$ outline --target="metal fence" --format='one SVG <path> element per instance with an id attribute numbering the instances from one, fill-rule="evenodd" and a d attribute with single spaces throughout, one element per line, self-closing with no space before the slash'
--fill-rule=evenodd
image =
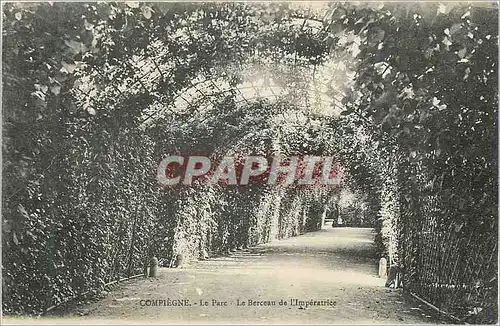
<path id="1" fill-rule="evenodd" d="M 400 224 L 401 228 L 399 238 L 400 258 L 404 273 L 404 291 L 417 297 L 437 310 L 458 322 L 487 323 L 496 323 L 498 314 L 497 309 L 497 268 L 498 258 L 497 235 L 498 223 L 497 219 L 491 219 L 486 223 L 457 223 L 450 219 L 442 216 L 442 209 L 437 209 L 442 206 L 439 196 L 425 196 L 418 207 L 409 208 L 405 211 L 413 213 L 401 216 Z"/>

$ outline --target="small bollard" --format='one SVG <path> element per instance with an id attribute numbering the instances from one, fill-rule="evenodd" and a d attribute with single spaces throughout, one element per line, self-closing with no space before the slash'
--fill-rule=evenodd
<path id="1" fill-rule="evenodd" d="M 379 273 L 378 273 L 380 278 L 384 278 L 387 277 L 387 259 L 382 257 L 379 262 Z"/>
<path id="2" fill-rule="evenodd" d="M 155 257 L 154 256 L 151 260 L 150 264 L 149 277 L 157 277 L 158 263 L 158 259 Z"/>

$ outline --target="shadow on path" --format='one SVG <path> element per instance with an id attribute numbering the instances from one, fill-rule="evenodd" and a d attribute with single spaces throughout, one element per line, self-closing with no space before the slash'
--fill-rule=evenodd
<path id="1" fill-rule="evenodd" d="M 327 226 L 322 230 L 288 239 L 261 245 L 245 251 L 236 252 L 227 257 L 221 257 L 195 263 L 187 268 L 170 269 L 161 268 L 157 279 L 138 279 L 125 282 L 103 299 L 67 313 L 64 318 L 65 322 L 75 321 L 81 323 L 114 319 L 116 323 L 129 323 L 144 320 L 150 323 L 261 323 L 370 324 L 429 323 L 434 322 L 418 305 L 403 299 L 400 290 L 384 288 L 384 280 L 377 277 L 377 261 L 374 255 L 373 230 L 364 228 L 333 228 Z M 150 304 L 156 300 L 173 300 L 188 299 L 190 306 L 163 306 L 164 301 L 156 301 L 162 306 L 145 306 L 148 299 Z M 295 304 L 294 298 L 303 301 L 322 301 L 326 304 L 305 307 Z M 255 302 L 276 304 L 272 306 L 254 305 Z M 281 300 L 286 301 L 288 305 L 279 305 Z"/>

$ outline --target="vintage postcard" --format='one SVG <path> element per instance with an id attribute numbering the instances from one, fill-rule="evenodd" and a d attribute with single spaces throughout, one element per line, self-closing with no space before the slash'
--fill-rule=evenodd
<path id="1" fill-rule="evenodd" d="M 92 2 L 6 2 L 2 4 L 2 324 L 497 324 L 498 316 L 498 2 L 324 2 L 320 1 Z"/>

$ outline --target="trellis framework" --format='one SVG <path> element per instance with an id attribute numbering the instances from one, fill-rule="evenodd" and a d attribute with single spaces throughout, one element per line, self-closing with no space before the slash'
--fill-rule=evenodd
<path id="1" fill-rule="evenodd" d="M 213 50 L 206 43 L 196 47 L 199 36 L 194 28 L 176 26 L 181 32 L 171 35 L 164 30 L 155 32 L 155 37 L 150 39 L 151 30 L 138 28 L 130 30 L 130 26 L 103 34 L 102 49 L 108 41 L 115 53 L 101 52 L 104 63 L 83 57 L 76 70 L 77 80 L 72 89 L 76 99 L 76 111 L 87 120 L 78 131 L 83 135 L 91 121 L 108 120 L 124 128 L 105 139 L 115 148 L 113 141 L 119 136 L 134 134 L 130 139 L 138 147 L 142 145 L 139 130 L 173 119 L 191 117 L 206 113 L 228 97 L 234 99 L 237 106 L 250 104 L 262 98 L 272 101 L 294 102 L 306 112 L 315 110 L 321 114 L 335 116 L 342 110 L 343 86 L 354 74 L 343 60 L 351 56 L 333 52 L 331 46 L 336 43 L 337 34 L 329 28 L 332 22 L 331 11 L 321 19 L 310 10 L 305 10 L 303 14 L 289 16 L 273 25 L 271 18 L 251 17 L 260 20 L 260 24 L 249 23 L 242 28 L 256 35 L 243 34 L 234 36 L 234 44 L 227 43 Z M 406 289 L 417 294 L 451 312 L 465 317 L 464 311 L 490 308 L 496 289 L 491 265 L 495 267 L 497 247 L 484 229 L 480 232 L 441 219 L 435 209 L 442 198 L 434 198 L 418 192 L 414 195 L 422 199 L 422 207 L 411 207 L 405 212 L 416 212 L 415 216 L 402 216 L 401 258 L 407 268 Z M 118 244 L 112 263 L 105 276 L 107 280 L 117 279 L 140 267 L 140 261 L 134 249 L 139 233 L 146 230 L 134 216 L 134 222 L 126 225 L 131 231 L 124 236 L 130 245 Z M 126 151 L 118 149 L 100 163 L 117 166 L 116 161 L 127 162 Z M 40 173 L 43 177 L 55 161 L 64 167 L 62 154 L 47 160 L 51 163 Z M 99 178 L 95 176 L 80 189 L 84 192 Z M 83 137 L 81 142 L 70 143 L 74 149 L 88 145 Z M 221 24 L 229 23 L 233 16 L 214 19 Z M 134 36 L 142 42 L 137 46 L 128 40 L 127 36 Z M 127 118 L 121 115 L 122 108 L 131 117 L 127 124 L 121 122 Z M 110 177 L 113 182 L 125 175 L 113 172 Z M 221 36 L 225 36 L 237 27 L 223 29 Z M 138 156 L 152 154 L 149 150 L 138 151 Z M 165 21 L 161 19 L 154 21 L 161 29 Z M 107 155 L 108 148 L 98 148 L 98 154 L 103 152 Z M 487 230 L 496 229 L 497 224 L 487 225 Z M 388 65 L 380 65 L 384 72 L 388 71 Z M 475 241 L 474 236 L 483 236 L 481 241 Z M 209 28 L 203 34 L 213 36 Z M 88 164 L 89 158 L 83 153 L 84 161 Z M 16 190 L 8 200 L 19 195 Z M 150 244 L 140 243 L 142 250 Z M 237 44 L 237 49 L 227 50 Z M 61 153 L 67 149 L 60 146 Z M 304 121 L 296 118 L 297 124 Z M 128 170 L 133 167 L 124 164 Z M 105 126 L 96 124 L 97 128 Z"/>

